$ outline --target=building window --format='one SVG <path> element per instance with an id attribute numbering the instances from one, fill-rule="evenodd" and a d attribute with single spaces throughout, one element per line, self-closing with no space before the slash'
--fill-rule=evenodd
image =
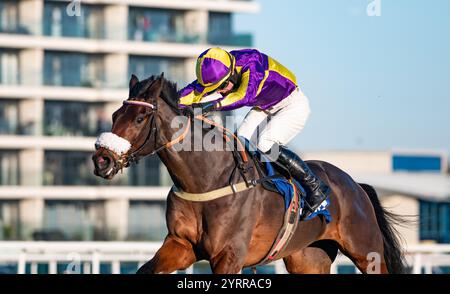
<path id="1" fill-rule="evenodd" d="M 129 63 L 129 75 L 134 74 L 142 79 L 150 77 L 152 75 L 158 75 L 164 72 L 166 78 L 176 83 L 181 86 L 187 82 L 185 78 L 186 76 L 185 68 L 183 59 L 179 58 L 150 57 L 138 56 L 130 56 Z"/>
<path id="2" fill-rule="evenodd" d="M 65 101 L 45 101 L 44 134 L 51 136 L 96 136 L 103 132 L 111 131 L 111 119 L 106 114 L 104 110 L 103 104 L 99 103 L 69 102 Z"/>
<path id="3" fill-rule="evenodd" d="M 208 39 L 208 43 L 216 45 L 238 46 L 243 47 L 252 47 L 253 41 L 252 34 L 248 33 L 239 33 L 237 34 L 233 32 L 232 23 L 232 14 L 228 13 L 209 12 Z"/>
<path id="4" fill-rule="evenodd" d="M 104 79 L 104 70 L 103 57 L 99 55 L 90 54 L 59 52 L 45 52 L 44 67 L 44 85 L 59 86 L 86 87 L 102 87 Z"/>
<path id="5" fill-rule="evenodd" d="M 450 203 L 443 203 L 426 201 L 420 200 L 420 240 L 431 240 L 435 241 L 439 243 L 450 243 Z"/>
<path id="6" fill-rule="evenodd" d="M 149 9 L 133 7 L 130 7 L 129 12 L 129 27 L 128 32 L 130 40 L 154 42 L 179 42 L 194 43 L 199 41 L 198 36 L 194 36 L 186 35 L 184 31 L 184 16 L 183 12 L 174 10 L 154 9 Z"/>
<path id="7" fill-rule="evenodd" d="M 19 155 L 17 151 L 3 151 L 3 149 L 0 153 L 0 185 L 19 185 L 20 183 L 19 178 L 20 180 L 19 173 Z"/>
<path id="8" fill-rule="evenodd" d="M 45 3 L 43 23 L 44 35 L 51 36 L 56 36 L 90 38 L 94 38 L 96 39 L 104 37 L 104 20 L 103 7 L 84 4 L 81 5 L 81 15 L 76 17 L 69 16 L 66 12 L 67 3 L 63 3 L 54 1 L 46 1 Z"/>
<path id="9" fill-rule="evenodd" d="M 19 205 L 19 201 L 0 201 L 0 240 L 16 240 L 20 239 L 20 226 Z"/>
<path id="10" fill-rule="evenodd" d="M 92 152 L 64 151 L 46 151 L 45 154 L 43 180 L 43 185 L 121 185 L 125 185 L 128 183 L 128 179 L 123 175 L 119 174 L 112 180 L 105 180 L 98 177 L 93 174 L 94 166 L 91 158 L 93 154 Z"/>
<path id="11" fill-rule="evenodd" d="M 423 155 L 402 155 L 394 154 L 392 160 L 392 165 L 393 171 L 421 172 L 436 172 L 440 173 L 442 170 L 442 161 L 441 156 Z"/>
<path id="12" fill-rule="evenodd" d="M 97 240 L 108 240 L 109 236 L 106 227 L 104 204 L 102 201 L 46 201 L 45 204 L 43 230 L 34 234 L 35 239 L 47 239 L 46 236 L 50 236 L 54 239 L 63 240 L 92 241 Z"/>
<path id="13" fill-rule="evenodd" d="M 209 12 L 209 21 L 208 30 L 209 28 L 208 37 L 208 43 L 213 44 L 221 44 L 226 45 L 231 42 L 232 34 L 232 18 L 230 13 L 217 13 Z"/>
<path id="14" fill-rule="evenodd" d="M 94 166 L 92 160 L 93 152 L 65 151 L 46 151 L 45 154 L 43 180 L 43 184 L 48 186 L 75 185 L 121 185 L 142 186 L 167 186 L 171 184 L 170 178 L 164 166 L 160 164 L 160 160 L 156 157 L 147 157 L 141 160 L 138 164 L 124 170 L 123 174 L 119 172 L 112 180 L 106 180 L 96 176 L 93 174 Z"/>
<path id="15" fill-rule="evenodd" d="M 0 134 L 20 134 L 19 125 L 19 109 L 18 102 L 13 100 L 0 100 Z"/>
<path id="16" fill-rule="evenodd" d="M 153 157 L 148 157 L 142 160 L 139 164 L 131 166 L 129 172 L 130 173 L 129 180 L 129 184 L 135 186 L 159 186 L 161 182 L 160 161 L 158 157 L 152 156 Z"/>
<path id="17" fill-rule="evenodd" d="M 21 28 L 19 24 L 19 10 L 17 1 L 2 1 L 0 4 L 0 33 L 11 33 L 15 34 L 20 33 L 26 33 L 26 31 Z"/>
<path id="18" fill-rule="evenodd" d="M 139 240 L 158 241 L 162 241 L 167 234 L 165 215 L 165 202 L 145 201 L 131 201 L 128 216 L 128 240 L 141 241 Z"/>
<path id="19" fill-rule="evenodd" d="M 0 50 L 0 84 L 9 85 L 17 85 L 19 82 L 19 59 L 17 51 L 9 50 Z"/>

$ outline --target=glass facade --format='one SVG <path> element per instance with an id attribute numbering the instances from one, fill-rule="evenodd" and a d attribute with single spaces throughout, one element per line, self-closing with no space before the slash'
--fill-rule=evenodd
<path id="1" fill-rule="evenodd" d="M 73 102 L 63 101 L 45 101 L 44 130 L 44 135 L 55 136 L 96 136 L 103 132 L 109 132 L 111 129 L 111 120 L 104 111 L 104 107 L 102 103 Z"/>
<path id="2" fill-rule="evenodd" d="M 149 241 L 162 241 L 167 233 L 165 217 L 165 202 L 145 201 L 131 201 L 130 204 L 128 218 L 128 239 L 136 241 L 146 240 Z"/>
<path id="3" fill-rule="evenodd" d="M 93 172 L 94 168 L 92 160 L 92 152 L 70 151 L 46 151 L 45 154 L 43 180 L 43 185 L 54 185 L 58 186 L 63 185 L 102 185 L 125 184 L 127 180 L 119 175 L 112 181 L 106 181 L 94 176 Z"/>
<path id="4" fill-rule="evenodd" d="M 72 53 L 48 51 L 45 52 L 44 65 L 44 84 L 51 86 L 91 87 L 97 88 L 103 86 L 104 76 L 103 56 L 94 54 Z"/>
<path id="5" fill-rule="evenodd" d="M 199 43 L 199 36 L 186 34 L 184 28 L 184 12 L 176 10 L 154 9 L 146 8 L 130 7 L 129 12 L 128 39 L 135 41 L 158 42 L 169 42 L 192 43 Z"/>
<path id="6" fill-rule="evenodd" d="M 34 239 L 49 239 L 83 241 L 108 240 L 109 238 L 105 222 L 105 216 L 104 205 L 102 201 L 45 201 L 43 229 L 34 233 Z"/>
<path id="7" fill-rule="evenodd" d="M 19 154 L 17 151 L 7 150 L 0 150 L 0 185 L 20 185 L 19 166 Z"/>
<path id="8" fill-rule="evenodd" d="M 0 33 L 23 34 L 29 34 L 28 30 L 24 27 L 20 25 L 19 8 L 18 1 L 2 0 L 0 3 Z"/>
<path id="9" fill-rule="evenodd" d="M 151 186 L 170 185 L 170 179 L 165 168 L 161 164 L 159 158 L 155 156 L 142 159 L 136 166 L 136 164 L 125 170 L 123 174 L 120 173 L 115 176 L 113 180 L 105 180 L 93 175 L 94 166 L 92 160 L 92 152 L 70 151 L 45 151 L 44 164 L 43 184 L 49 186 L 62 186 L 66 185 L 71 186 L 94 185 L 119 185 L 142 186 Z"/>
<path id="10" fill-rule="evenodd" d="M 70 16 L 66 13 L 67 3 L 56 1 L 46 1 L 44 6 L 43 29 L 44 35 L 49 36 L 62 37 L 70 37 L 93 38 L 97 39 L 104 37 L 104 19 L 103 12 L 104 10 L 102 6 L 97 6 L 84 4 L 80 6 L 81 8 L 81 15 L 76 17 Z"/>
<path id="11" fill-rule="evenodd" d="M 0 135 L 3 134 L 12 135 L 21 133 L 19 119 L 19 106 L 17 101 L 11 100 L 0 100 Z"/>
<path id="12" fill-rule="evenodd" d="M 236 46 L 247 47 L 251 47 L 253 42 L 251 34 L 234 34 L 232 26 L 232 14 L 226 13 L 210 12 L 209 15 L 208 36 L 207 40 L 209 44 L 218 45 Z"/>
<path id="13" fill-rule="evenodd" d="M 152 75 L 158 75 L 164 72 L 166 78 L 174 82 L 177 82 L 178 85 L 182 85 L 186 83 L 186 74 L 184 60 L 180 58 L 151 57 L 145 56 L 138 56 L 134 55 L 129 57 L 129 75 L 134 74 L 142 79 L 150 77 Z"/>
<path id="14" fill-rule="evenodd" d="M 139 164 L 131 166 L 129 172 L 129 184 L 135 186 L 159 186 L 161 183 L 162 176 L 160 171 L 160 167 L 161 163 L 157 156 L 151 156 L 153 157 L 148 157 L 141 161 Z"/>
<path id="15" fill-rule="evenodd" d="M 4 50 L 0 49 L 0 84 L 7 85 L 15 85 L 19 84 L 20 79 L 19 72 L 19 55 L 17 50 Z"/>
<path id="16" fill-rule="evenodd" d="M 420 240 L 431 240 L 435 241 L 439 243 L 450 243 L 450 203 L 435 202 L 427 201 L 420 200 Z"/>
<path id="17" fill-rule="evenodd" d="M 227 44 L 232 37 L 232 18 L 230 13 L 223 13 L 209 12 L 209 21 L 208 30 L 209 28 L 208 37 L 208 43 L 215 44 Z"/>
<path id="18" fill-rule="evenodd" d="M 18 240 L 20 237 L 20 226 L 19 205 L 19 201 L 0 201 L 0 240 Z"/>

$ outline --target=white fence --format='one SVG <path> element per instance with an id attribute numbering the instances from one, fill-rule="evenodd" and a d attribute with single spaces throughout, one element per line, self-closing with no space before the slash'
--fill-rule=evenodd
<path id="1" fill-rule="evenodd" d="M 114 274 L 121 274 L 121 264 L 134 261 L 138 266 L 149 260 L 162 244 L 158 242 L 13 242 L 5 241 L 0 243 L 0 265 L 9 265 L 17 269 L 17 273 L 23 274 L 28 272 L 34 274 L 39 273 L 39 265 L 44 264 L 48 273 L 53 274 L 61 272 L 60 267 L 64 266 L 63 273 L 88 273 L 97 274 L 101 273 L 101 264 L 106 264 L 110 266 L 110 272 Z M 406 257 L 408 265 L 412 268 L 412 273 L 418 274 L 423 273 L 429 274 L 440 272 L 440 267 L 450 267 L 450 245 L 418 245 L 408 247 Z M 340 254 L 332 266 L 331 273 L 337 273 L 340 266 L 353 264 L 344 256 Z M 287 273 L 281 260 L 268 266 L 273 266 L 273 272 L 281 274 Z M 195 273 L 194 267 L 190 267 L 185 273 Z"/>

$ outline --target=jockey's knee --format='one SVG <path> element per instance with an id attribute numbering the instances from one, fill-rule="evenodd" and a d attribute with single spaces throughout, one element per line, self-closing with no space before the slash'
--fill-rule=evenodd
<path id="1" fill-rule="evenodd" d="M 252 140 L 252 138 L 254 131 L 255 130 L 250 127 L 246 126 L 241 126 L 236 130 L 236 134 L 240 137 L 242 137 L 250 141 Z"/>
<path id="2" fill-rule="evenodd" d="M 281 146 L 279 144 L 273 141 L 267 140 L 260 140 L 258 143 L 258 148 L 259 150 L 267 155 L 271 161 L 276 161 L 279 155 L 279 150 L 280 150 L 279 146 Z"/>

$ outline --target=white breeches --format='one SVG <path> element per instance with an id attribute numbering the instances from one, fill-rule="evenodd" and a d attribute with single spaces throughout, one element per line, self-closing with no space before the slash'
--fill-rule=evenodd
<path id="1" fill-rule="evenodd" d="M 286 145 L 303 129 L 310 114 L 309 100 L 298 88 L 287 97 L 275 105 L 265 111 L 255 108 L 248 113 L 237 131 L 238 135 L 246 138 L 254 144 L 263 152 L 268 152 L 275 143 L 279 145 Z"/>

